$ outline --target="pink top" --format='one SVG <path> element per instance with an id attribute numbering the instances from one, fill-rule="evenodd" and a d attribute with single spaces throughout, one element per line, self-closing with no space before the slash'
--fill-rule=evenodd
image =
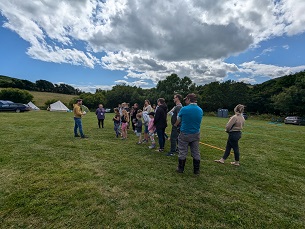
<path id="1" fill-rule="evenodd" d="M 154 118 L 151 118 L 149 122 L 148 127 L 149 132 L 153 133 L 154 131 L 155 133 L 156 127 L 154 125 Z"/>

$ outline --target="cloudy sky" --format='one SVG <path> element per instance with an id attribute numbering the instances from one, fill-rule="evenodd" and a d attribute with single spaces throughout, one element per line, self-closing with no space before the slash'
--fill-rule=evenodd
<path id="1" fill-rule="evenodd" d="M 5 75 L 34 82 L 40 78 L 55 83 L 65 83 L 86 91 L 94 92 L 96 88 L 109 89 L 116 84 L 122 83 L 148 88 L 154 87 L 158 81 L 173 73 L 181 77 L 188 76 L 198 85 L 216 81 L 234 80 L 254 84 L 292 73 L 305 70 L 305 0 L 299 0 L 170 0 L 30 0 L 0 0 L 0 75 Z"/>

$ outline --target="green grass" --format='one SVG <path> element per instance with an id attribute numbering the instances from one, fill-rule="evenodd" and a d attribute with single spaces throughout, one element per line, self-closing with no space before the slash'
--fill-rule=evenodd
<path id="1" fill-rule="evenodd" d="M 40 107 L 44 107 L 46 102 L 49 100 L 59 100 L 64 103 L 68 105 L 71 100 L 77 97 L 77 95 L 70 95 L 57 93 L 45 92 L 30 91 L 30 95 L 31 93 L 34 97 L 33 99 L 36 106 Z"/>
<path id="2" fill-rule="evenodd" d="M 94 112 L 89 113 L 83 118 L 84 131 L 90 139 L 77 139 L 73 137 L 73 114 L 41 111 L 24 113 L 0 113 L 1 120 L 0 137 L 0 228 L 235 228 L 305 228 L 305 167 L 304 126 L 280 125 L 270 124 L 266 121 L 252 120 L 247 121 L 240 144 L 241 152 L 241 167 L 234 167 L 227 163 L 223 166 L 212 161 L 221 157 L 223 152 L 201 144 L 202 163 L 200 176 L 193 176 L 191 157 L 188 157 L 184 174 L 176 174 L 177 157 L 168 157 L 148 149 L 147 145 L 136 145 L 137 138 L 130 132 L 128 140 L 123 141 L 114 137 L 112 114 L 107 114 L 104 129 L 98 129 Z M 227 136 L 223 129 L 228 119 L 212 117 L 203 117 L 201 141 L 220 148 L 225 148 Z M 169 141 L 166 141 L 166 150 L 169 150 Z"/>
<path id="3" fill-rule="evenodd" d="M 71 95 L 56 93 L 47 92 L 29 91 L 29 93 L 33 95 L 33 101 L 35 105 L 41 108 L 45 107 L 45 102 L 49 101 L 50 100 L 59 100 L 64 103 L 68 105 L 71 100 L 76 98 L 79 96 L 75 95 Z M 3 89 L 5 88 L 0 88 L 0 92 Z M 0 79 L 1 81 L 1 77 L 0 75 Z"/>

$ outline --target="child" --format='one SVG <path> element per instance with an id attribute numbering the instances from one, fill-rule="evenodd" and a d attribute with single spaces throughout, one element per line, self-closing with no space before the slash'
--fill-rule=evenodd
<path id="1" fill-rule="evenodd" d="M 129 121 L 129 115 L 127 111 L 125 110 L 123 110 L 122 113 L 123 114 L 121 118 L 121 122 L 122 134 L 122 140 L 125 140 L 127 137 L 127 128 Z"/>
<path id="2" fill-rule="evenodd" d="M 148 113 L 150 112 L 144 111 L 142 113 L 144 125 L 144 136 L 143 143 L 148 143 L 149 135 L 148 127 L 149 121 L 150 119 Z"/>
<path id="3" fill-rule="evenodd" d="M 120 134 L 119 130 L 120 122 L 120 115 L 117 109 L 117 112 L 115 109 L 115 115 L 113 119 L 114 123 L 114 130 L 116 134 L 117 139 L 119 135 Z"/>
<path id="4" fill-rule="evenodd" d="M 154 149 L 156 146 L 154 138 L 154 133 L 156 129 L 156 127 L 154 125 L 154 117 L 155 113 L 153 112 L 151 112 L 148 114 L 150 119 L 148 126 L 148 129 L 151 142 L 151 146 L 149 146 L 150 149 Z"/>
<path id="5" fill-rule="evenodd" d="M 141 117 L 142 117 L 141 113 L 138 113 L 136 116 L 137 121 L 135 123 L 135 128 L 136 136 L 140 137 L 139 138 L 138 142 L 137 143 L 137 144 L 141 144 L 142 142 L 141 143 L 142 139 L 142 134 L 141 136 L 142 130 L 142 125 L 143 127 Z"/>

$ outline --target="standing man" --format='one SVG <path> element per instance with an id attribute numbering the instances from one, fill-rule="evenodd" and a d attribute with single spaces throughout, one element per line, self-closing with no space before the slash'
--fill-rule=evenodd
<path id="1" fill-rule="evenodd" d="M 156 110 L 154 120 L 154 126 L 156 127 L 156 131 L 158 136 L 159 144 L 159 149 L 156 151 L 161 152 L 165 151 L 164 150 L 165 142 L 165 130 L 167 126 L 167 106 L 164 98 L 159 98 L 157 101 L 158 107 Z"/>
<path id="2" fill-rule="evenodd" d="M 95 113 L 97 117 L 98 121 L 98 125 L 100 129 L 102 124 L 102 128 L 104 128 L 104 122 L 106 110 L 104 109 L 102 104 L 99 104 L 99 106 L 96 111 Z"/>
<path id="3" fill-rule="evenodd" d="M 138 103 L 135 103 L 132 108 L 132 112 L 131 116 L 132 126 L 133 131 L 135 132 L 135 124 L 137 121 L 137 116 L 136 118 L 138 111 Z"/>
<path id="4" fill-rule="evenodd" d="M 82 116 L 86 114 L 86 111 L 82 112 L 81 106 L 82 104 L 82 99 L 77 99 L 76 101 L 76 105 L 75 103 L 73 109 L 75 125 L 74 128 L 74 136 L 77 137 L 86 138 L 88 137 L 83 134 L 82 125 Z M 77 130 L 78 129 L 79 129 L 80 135 L 78 135 Z"/>
<path id="5" fill-rule="evenodd" d="M 178 139 L 178 147 L 179 151 L 177 173 L 183 173 L 184 171 L 185 164 L 188 151 L 188 146 L 190 146 L 191 153 L 193 160 L 194 174 L 200 174 L 200 153 L 199 149 L 200 133 L 200 129 L 203 113 L 202 109 L 197 105 L 197 96 L 193 93 L 187 95 L 184 99 L 187 106 L 183 107 L 179 112 L 177 120 L 175 124 L 176 127 L 181 123 L 180 133 Z"/>
<path id="6" fill-rule="evenodd" d="M 177 122 L 177 117 L 179 112 L 182 107 L 181 100 L 182 100 L 182 96 L 180 94 L 176 94 L 175 96 L 174 94 L 174 101 L 175 105 L 171 111 L 167 113 L 170 113 L 168 114 L 172 115 L 171 120 L 172 128 L 170 138 L 171 143 L 170 152 L 169 152 L 165 155 L 169 156 L 173 156 L 177 151 L 177 144 L 178 136 L 180 132 L 180 122 L 177 127 L 176 125 L 175 127 L 176 120 Z"/>

